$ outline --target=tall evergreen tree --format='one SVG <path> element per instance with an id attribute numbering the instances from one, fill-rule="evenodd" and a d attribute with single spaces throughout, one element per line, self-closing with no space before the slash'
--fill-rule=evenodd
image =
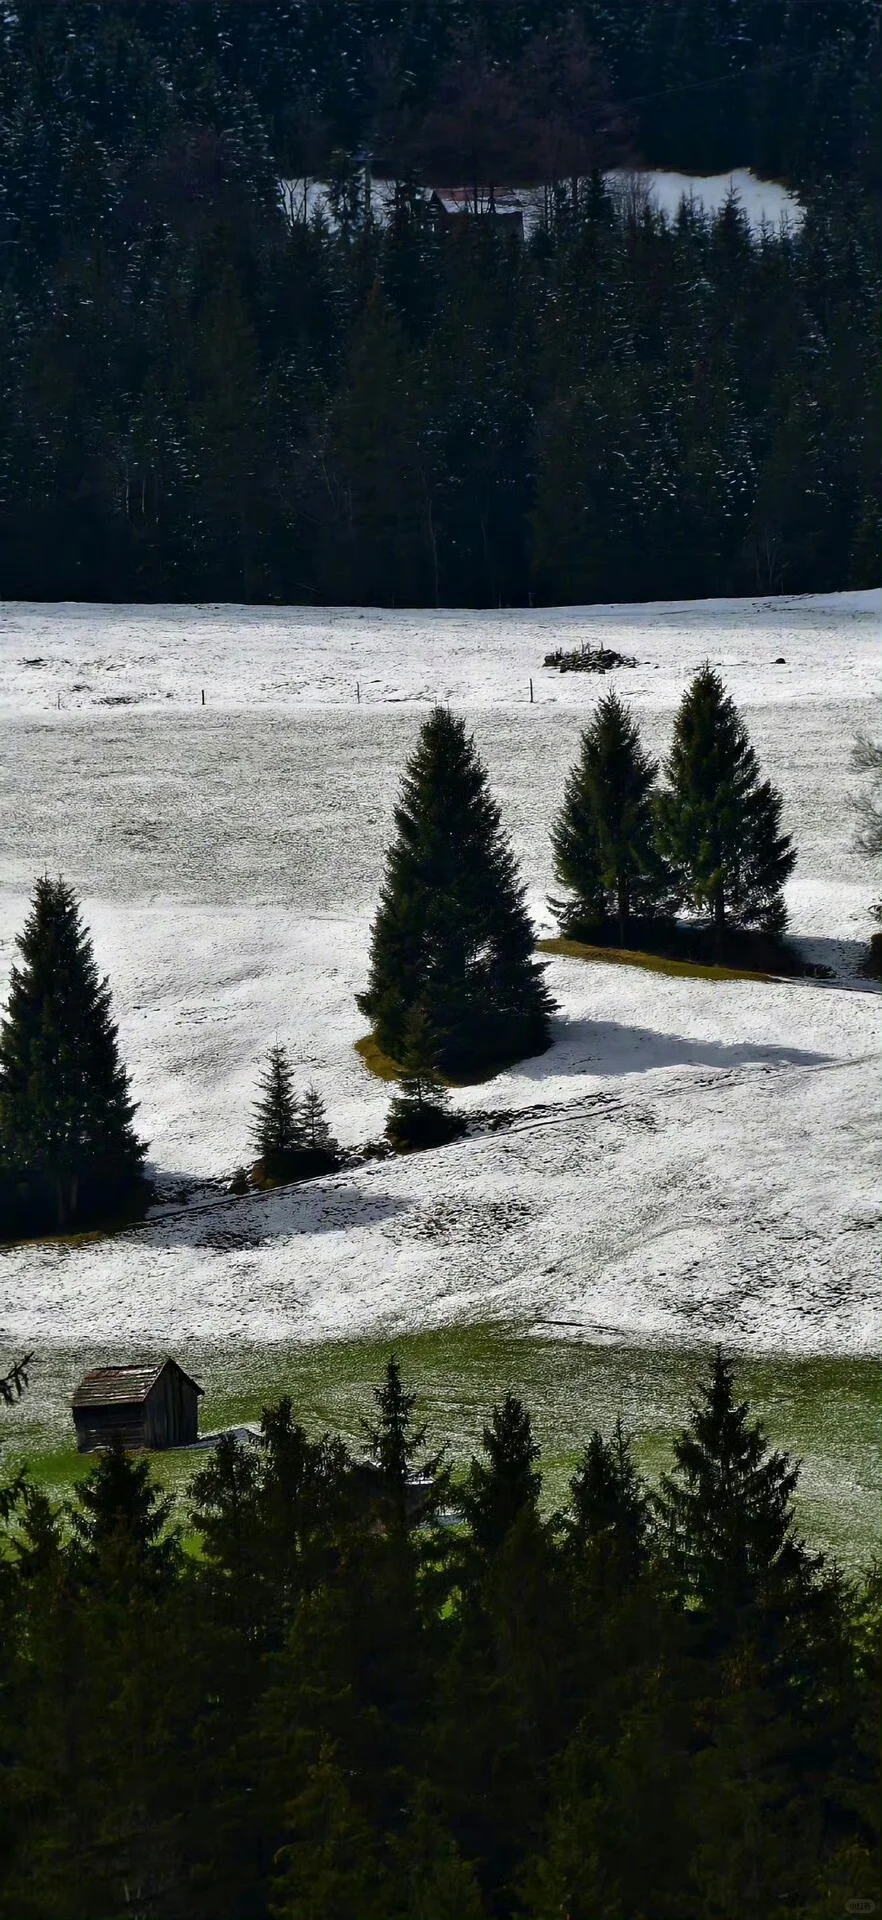
<path id="1" fill-rule="evenodd" d="M 89 933 L 83 925 L 75 893 L 67 883 L 44 876 L 37 880 L 31 910 L 16 944 L 22 961 L 13 964 L 5 1019 L 0 1027 L 0 1158 L 43 1196 L 48 1218 L 51 1206 L 59 1229 L 128 1198 L 140 1182 L 146 1146 L 135 1136 L 128 1075 L 119 1057 L 108 979 L 98 977 Z"/>
<path id="2" fill-rule="evenodd" d="M 565 1522 L 568 1556 L 578 1558 L 598 1544 L 606 1557 L 614 1561 L 623 1578 L 633 1577 L 647 1560 L 649 1539 L 649 1499 L 634 1463 L 629 1438 L 624 1432 L 619 1418 L 612 1438 L 608 1443 L 598 1431 L 594 1431 L 570 1484 L 571 1508 Z"/>
<path id="3" fill-rule="evenodd" d="M 715 669 L 705 663 L 682 698 L 675 722 L 673 744 L 664 769 L 668 785 L 658 796 L 657 812 L 660 847 L 698 913 L 709 913 L 720 945 L 727 927 L 753 928 L 775 936 L 787 925 L 783 888 L 797 860 L 790 836 L 781 831 L 782 797 L 769 781 L 760 779 L 758 764 L 741 717 Z"/>
<path id="4" fill-rule="evenodd" d="M 473 1457 L 460 1504 L 478 1547 L 485 1555 L 498 1552 L 510 1531 L 525 1512 L 536 1510 L 541 1486 L 541 1474 L 535 1467 L 541 1451 L 533 1436 L 530 1414 L 520 1399 L 509 1390 L 501 1406 L 495 1406 L 482 1436 L 485 1459 Z"/>
<path id="5" fill-rule="evenodd" d="M 415 1007 L 421 1006 L 436 1038 L 439 1065 L 454 1074 L 542 1050 L 548 1043 L 552 1002 L 532 952 L 534 936 L 512 850 L 502 830 L 499 809 L 491 795 L 487 777 L 462 721 L 439 705 L 424 723 L 416 750 L 408 764 L 395 814 L 396 836 L 387 856 L 386 873 L 373 929 L 369 983 L 358 1004 L 372 1020 L 382 1048 L 399 1060 Z"/>
<path id="6" fill-rule="evenodd" d="M 304 1136 L 300 1113 L 294 1092 L 292 1071 L 286 1047 L 277 1043 L 269 1049 L 265 1065 L 259 1080 L 259 1099 L 255 1102 L 252 1139 L 262 1162 L 263 1170 L 270 1178 L 284 1178 L 293 1171 L 296 1152 L 304 1146 Z"/>
<path id="7" fill-rule="evenodd" d="M 661 1513 L 672 1563 L 683 1596 L 720 1620 L 730 1620 L 741 1609 L 767 1597 L 779 1582 L 795 1581 L 810 1564 L 794 1532 L 793 1498 L 798 1481 L 799 1467 L 788 1456 L 769 1449 L 761 1421 L 750 1421 L 747 1403 L 735 1400 L 734 1365 L 717 1349 L 709 1380 L 700 1384 L 687 1426 L 674 1443 L 675 1469 L 662 1480 Z"/>
<path id="8" fill-rule="evenodd" d="M 178 1544 L 175 1535 L 168 1531 L 172 1510 L 171 1501 L 162 1498 L 151 1477 L 147 1460 L 130 1458 L 119 1444 L 104 1450 L 86 1478 L 79 1484 L 71 1517 L 75 1550 L 75 1564 L 82 1577 L 99 1581 L 105 1589 L 113 1582 L 122 1589 L 136 1579 L 152 1582 L 170 1577 L 177 1568 Z"/>
<path id="9" fill-rule="evenodd" d="M 398 1359 L 392 1353 L 387 1363 L 381 1385 L 373 1389 L 376 1413 L 375 1421 L 363 1423 L 368 1457 L 379 1472 L 383 1498 L 397 1525 L 404 1528 L 411 1510 L 423 1519 L 437 1508 L 447 1491 L 448 1475 L 442 1468 L 443 1452 L 422 1457 L 427 1431 L 426 1425 L 415 1426 L 413 1418 L 417 1395 L 404 1389 Z M 419 1501 L 408 1506 L 408 1485 L 413 1478 L 422 1482 Z"/>
<path id="10" fill-rule="evenodd" d="M 602 698 L 591 722 L 582 734 L 579 759 L 567 779 L 563 806 L 551 830 L 556 876 L 574 897 L 560 913 L 564 931 L 575 931 L 594 922 L 615 918 L 621 944 L 626 945 L 631 917 L 647 909 L 658 895 L 662 877 L 655 847 L 652 795 L 658 767 L 643 750 L 635 720 L 614 691 Z"/>
<path id="11" fill-rule="evenodd" d="M 406 1831 L 394 1848 L 408 1920 L 483 1920 L 485 1910 L 471 1863 L 464 1859 L 451 1836 L 439 1820 L 429 1788 L 422 1784 L 417 1791 L 414 1808 Z"/>
<path id="12" fill-rule="evenodd" d="M 339 1150 L 331 1131 L 322 1097 L 314 1086 L 309 1086 L 304 1095 L 300 1111 L 300 1124 L 304 1145 L 310 1152 L 336 1158 Z"/>
<path id="13" fill-rule="evenodd" d="M 371 1825 L 354 1800 L 352 1776 L 336 1760 L 332 1746 L 324 1745 L 316 1764 L 309 1769 L 305 1787 L 285 1808 L 287 1839 L 275 1858 L 276 1874 L 269 1908 L 274 1920 L 365 1920 L 388 1920 L 392 1892 L 379 1859 L 380 1849 Z"/>

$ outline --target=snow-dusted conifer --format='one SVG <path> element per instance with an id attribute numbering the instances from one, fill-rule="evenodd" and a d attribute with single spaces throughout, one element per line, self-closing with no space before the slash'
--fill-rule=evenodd
<path id="1" fill-rule="evenodd" d="M 293 1157 L 304 1144 L 303 1126 L 293 1087 L 292 1071 L 286 1048 L 277 1043 L 268 1050 L 266 1062 L 258 1082 L 258 1098 L 254 1105 L 252 1140 L 263 1166 L 263 1171 L 272 1178 L 288 1175 L 293 1169 Z"/>
<path id="2" fill-rule="evenodd" d="M 684 695 L 675 722 L 673 743 L 665 768 L 668 785 L 656 800 L 660 850 L 699 914 L 709 913 L 720 944 L 728 926 L 755 929 L 778 936 L 787 924 L 783 887 L 795 864 L 796 854 L 789 835 L 781 831 L 781 796 L 768 780 L 760 780 L 758 764 L 741 717 L 715 669 L 705 663 Z"/>
<path id="3" fill-rule="evenodd" d="M 418 1003 L 433 1032 L 439 1066 L 456 1075 L 487 1063 L 537 1052 L 548 1044 L 551 1001 L 540 964 L 533 957 L 534 934 L 512 852 L 484 770 L 462 721 L 439 705 L 428 717 L 407 767 L 395 816 L 397 834 L 387 856 L 385 880 L 373 929 L 369 981 L 358 1005 L 372 1019 L 381 1048 L 399 1062 L 407 1041 L 409 1021 Z"/>
<path id="4" fill-rule="evenodd" d="M 129 1077 L 119 1056 L 117 1028 L 112 1018 L 109 981 L 98 976 L 89 933 L 83 925 L 75 892 L 63 879 L 44 876 L 37 880 L 31 909 L 17 944 L 22 964 L 13 964 L 5 1019 L 0 1027 L 0 1161 L 32 1190 L 34 1218 L 43 1211 L 62 1230 L 84 1215 L 95 1215 L 128 1199 L 141 1182 L 145 1146 L 134 1134 L 135 1103 L 131 1100 Z"/>
<path id="5" fill-rule="evenodd" d="M 559 911 L 564 931 L 576 932 L 615 919 L 620 940 L 625 945 L 631 918 L 652 909 L 658 901 L 664 878 L 656 850 L 652 798 L 658 768 L 641 746 L 638 727 L 628 709 L 613 691 L 603 697 L 581 738 L 580 755 L 567 780 L 563 806 L 552 828 L 555 874 L 573 896 Z"/>
<path id="6" fill-rule="evenodd" d="M 320 1094 L 313 1085 L 306 1090 L 300 1109 L 300 1123 L 303 1145 L 308 1152 L 326 1154 L 335 1159 L 339 1152 L 338 1145 L 332 1134 L 326 1115 L 324 1103 Z"/>

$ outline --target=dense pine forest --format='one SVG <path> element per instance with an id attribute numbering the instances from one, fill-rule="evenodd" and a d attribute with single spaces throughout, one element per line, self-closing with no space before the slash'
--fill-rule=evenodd
<path id="1" fill-rule="evenodd" d="M 0 593 L 10 596 L 498 605 L 835 588 L 873 584 L 880 525 L 876 331 L 879 189 L 879 13 L 869 1 L 586 0 L 570 8 L 545 0 L 416 0 L 386 7 L 343 0 L 256 0 L 250 5 L 2 2 L 0 26 Z M 605 169 L 642 164 L 708 171 L 748 165 L 793 185 L 806 211 L 798 230 L 752 232 L 735 203 L 711 219 L 692 208 L 673 221 L 608 192 Z M 481 190 L 531 182 L 544 188 L 545 216 L 524 241 L 480 217 L 439 228 L 427 215 L 424 187 L 447 182 Z M 329 179 L 334 220 L 290 218 L 278 181 L 308 173 Z M 364 156 L 394 182 L 386 217 L 373 215 L 364 190 Z"/>
<path id="2" fill-rule="evenodd" d="M 651 1490 L 638 1474 L 627 1434 L 592 1431 L 590 1414 L 563 1510 L 549 1513 L 529 1410 L 509 1392 L 488 1416 L 481 1449 L 455 1481 L 391 1358 L 356 1456 L 336 1438 L 309 1439 L 286 1399 L 264 1413 L 260 1445 L 223 1439 L 194 1483 L 183 1536 L 143 1461 L 111 1449 L 98 1457 L 65 1510 L 24 1477 L 0 1489 L 0 1915 L 25 1920 L 495 1920 L 823 1920 L 873 1909 L 877 1875 L 878 1576 L 851 1582 L 805 1547 L 793 1522 L 797 1465 L 774 1450 L 738 1393 L 732 1366 L 719 1354 L 688 1411 L 667 1475 Z M 10 1399 L 23 1383 L 13 1374 L 1 1385 Z"/>

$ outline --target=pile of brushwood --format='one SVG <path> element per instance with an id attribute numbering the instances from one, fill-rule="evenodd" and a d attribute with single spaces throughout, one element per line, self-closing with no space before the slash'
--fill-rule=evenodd
<path id="1" fill-rule="evenodd" d="M 674 1445 L 672 1468 L 654 1492 L 642 1481 L 621 1426 L 606 1436 L 589 1426 L 563 1511 L 548 1512 L 529 1411 L 512 1392 L 490 1413 L 479 1450 L 457 1483 L 441 1453 L 428 1451 L 394 1358 L 376 1395 L 360 1461 L 336 1437 L 308 1438 L 286 1399 L 264 1413 L 260 1446 L 223 1439 L 196 1480 L 183 1536 L 142 1458 L 104 1452 L 63 1509 L 26 1478 L 0 1504 L 0 1915 L 3 1920 L 89 1920 L 135 1913 L 162 1920 L 370 1920 L 633 1920 L 815 1920 L 870 1909 L 878 1891 L 879 1575 L 852 1580 L 806 1548 L 793 1524 L 797 1465 L 773 1449 L 736 1394 L 731 1366 L 719 1355 Z"/>
<path id="2" fill-rule="evenodd" d="M 548 668 L 554 668 L 562 672 L 605 673 L 618 668 L 632 668 L 637 666 L 637 659 L 601 645 L 593 649 L 589 643 L 583 643 L 580 648 L 567 651 L 560 648 L 544 656 L 543 665 Z"/>

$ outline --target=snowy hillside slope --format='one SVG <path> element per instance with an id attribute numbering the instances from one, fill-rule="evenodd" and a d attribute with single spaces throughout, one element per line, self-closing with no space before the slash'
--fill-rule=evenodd
<path id="1" fill-rule="evenodd" d="M 880 1210 L 877 1168 L 879 997 L 856 973 L 873 879 L 850 850 L 848 750 L 856 727 L 874 724 L 880 595 L 852 594 L 824 598 L 490 614 L 241 609 L 6 606 L 0 623 L 0 997 L 35 872 L 60 869 L 81 890 L 100 965 L 107 969 L 163 1204 L 143 1228 L 87 1246 L 16 1248 L 0 1256 L 0 1336 L 10 1342 L 179 1342 L 205 1337 L 281 1340 L 503 1316 L 595 1338 L 709 1340 L 760 1350 L 857 1352 L 875 1345 Z M 548 829 L 585 715 L 610 683 L 632 700 L 653 751 L 663 753 L 683 684 L 704 657 L 720 662 L 768 771 L 780 784 L 801 857 L 788 894 L 793 936 L 836 971 L 834 983 L 705 983 L 555 958 L 548 975 L 560 1007 L 550 1052 L 457 1097 L 476 1120 L 469 1138 L 435 1154 L 383 1162 L 261 1199 L 227 1200 L 215 1185 L 247 1156 L 248 1112 L 259 1056 L 276 1036 L 288 1042 L 300 1076 L 319 1084 L 340 1137 L 350 1143 L 379 1136 L 389 1095 L 352 1051 L 363 1024 L 355 1007 L 399 772 L 428 700 L 446 698 L 468 713 L 513 834 L 540 932 L 550 930 Z M 544 653 L 585 638 L 637 655 L 638 667 L 600 680 L 542 670 Z"/>

